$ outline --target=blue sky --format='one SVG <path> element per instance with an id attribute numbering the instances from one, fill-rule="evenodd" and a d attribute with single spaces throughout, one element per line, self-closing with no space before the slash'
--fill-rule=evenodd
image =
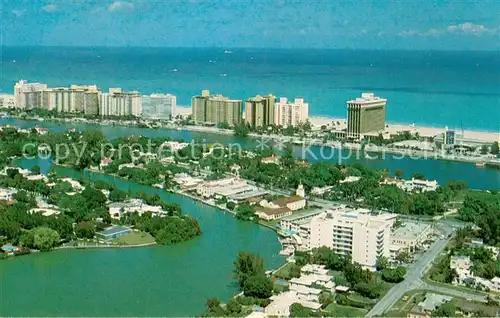
<path id="1" fill-rule="evenodd" d="M 347 1 L 229 0 L 224 1 L 196 0 L 116 0 L 1 0 L 2 4 L 1 32 L 3 45 L 137 46 L 210 47 L 346 48 L 377 49 L 435 49 L 458 50 L 500 50 L 500 1 L 430 0 L 382 1 Z"/>

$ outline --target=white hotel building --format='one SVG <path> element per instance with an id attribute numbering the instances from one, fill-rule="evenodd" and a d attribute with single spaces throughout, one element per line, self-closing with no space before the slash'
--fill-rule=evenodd
<path id="1" fill-rule="evenodd" d="M 25 80 L 21 80 L 14 85 L 14 94 L 16 106 L 20 108 L 25 108 L 29 109 L 38 107 L 39 102 L 39 93 L 37 92 L 47 89 L 47 84 L 37 83 L 29 83 Z"/>
<path id="2" fill-rule="evenodd" d="M 324 246 L 331 248 L 336 253 L 342 255 L 351 255 L 353 261 L 367 267 L 374 267 L 379 256 L 390 257 L 391 232 L 391 228 L 396 219 L 396 215 L 385 213 L 376 215 L 372 215 L 369 210 L 363 209 L 355 209 L 344 206 L 335 206 L 315 216 L 308 220 L 303 220 L 298 226 L 299 230 L 297 234 L 299 237 L 300 244 L 299 249 L 308 250 Z"/>
<path id="3" fill-rule="evenodd" d="M 305 123 L 308 119 L 309 104 L 304 102 L 304 98 L 297 98 L 292 102 L 288 101 L 287 98 L 281 97 L 278 103 L 275 104 L 274 111 L 274 124 L 280 126 L 284 127 L 293 126 L 297 126 L 301 123 Z"/>
<path id="4" fill-rule="evenodd" d="M 143 95 L 142 98 L 143 117 L 147 118 L 156 119 L 169 119 L 174 117 L 176 112 L 176 96 L 169 94 L 152 94 L 150 95 Z"/>
<path id="5" fill-rule="evenodd" d="M 142 101 L 140 93 L 136 91 L 125 92 L 120 88 L 110 88 L 108 93 L 102 93 L 100 96 L 99 111 L 99 115 L 103 117 L 106 116 L 123 116 L 130 115 L 138 117 L 142 115 Z"/>

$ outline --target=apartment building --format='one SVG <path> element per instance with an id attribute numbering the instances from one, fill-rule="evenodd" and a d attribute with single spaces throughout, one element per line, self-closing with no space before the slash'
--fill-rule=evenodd
<path id="1" fill-rule="evenodd" d="M 274 111 L 274 121 L 275 125 L 286 127 L 290 126 L 294 127 L 307 122 L 308 118 L 309 104 L 304 102 L 304 98 L 296 98 L 293 102 L 289 101 L 285 97 L 281 97 L 278 103 L 276 103 Z"/>
<path id="2" fill-rule="evenodd" d="M 355 139 L 359 139 L 363 137 L 364 134 L 371 133 L 384 130 L 386 123 L 386 107 L 387 99 L 377 97 L 372 93 L 362 93 L 362 97 L 347 101 L 348 116 L 347 133 L 347 137 Z"/>
<path id="3" fill-rule="evenodd" d="M 99 115 L 103 117 L 106 116 L 134 116 L 139 117 L 142 113 L 142 101 L 140 93 L 136 91 L 125 92 L 120 88 L 110 88 L 108 93 L 102 93 L 100 96 L 99 111 Z"/>
<path id="4" fill-rule="evenodd" d="M 16 99 L 14 95 L 3 94 L 1 95 L 0 96 L 0 108 L 12 108 L 16 107 Z"/>
<path id="5" fill-rule="evenodd" d="M 193 117 L 195 124 L 204 124 L 215 125 L 223 123 L 226 123 L 231 126 L 241 123 L 242 119 L 242 100 L 233 100 L 221 95 L 210 95 L 209 90 L 203 90 L 201 96 L 192 96 L 192 107 Z"/>
<path id="6" fill-rule="evenodd" d="M 169 94 L 152 94 L 150 95 L 142 95 L 142 101 L 143 117 L 147 118 L 156 119 L 169 119 L 175 117 L 176 107 L 176 96 Z"/>
<path id="7" fill-rule="evenodd" d="M 42 90 L 47 89 L 47 84 L 37 83 L 29 83 L 25 80 L 21 80 L 14 85 L 14 96 L 16 104 L 16 107 L 30 109 L 38 107 L 40 103 L 40 95 L 38 92 Z"/>
<path id="8" fill-rule="evenodd" d="M 262 96 L 258 95 L 255 97 L 248 99 L 245 104 L 245 121 L 249 124 L 254 127 L 258 127 L 267 126 L 274 124 L 274 114 L 276 99 L 274 95 L 270 94 L 267 96 Z"/>
<path id="9" fill-rule="evenodd" d="M 363 266 L 373 268 L 379 256 L 390 257 L 390 249 L 391 227 L 395 220 L 397 215 L 385 213 L 376 215 L 371 213 L 371 211 L 366 209 L 354 209 L 341 205 L 332 207 L 299 226 L 299 235 L 301 239 L 301 249 L 306 250 L 323 246 L 329 247 L 336 253 L 340 255 L 350 255 L 353 261 L 358 263 Z"/>

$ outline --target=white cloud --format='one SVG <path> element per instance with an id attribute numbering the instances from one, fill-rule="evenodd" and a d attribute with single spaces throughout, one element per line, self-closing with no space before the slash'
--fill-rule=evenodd
<path id="1" fill-rule="evenodd" d="M 443 32 L 437 29 L 431 28 L 433 29 L 429 29 L 425 34 L 427 36 L 438 36 Z"/>
<path id="2" fill-rule="evenodd" d="M 400 36 L 408 37 L 421 35 L 420 32 L 419 32 L 415 30 L 404 30 L 399 33 Z"/>
<path id="3" fill-rule="evenodd" d="M 51 4 L 47 5 L 42 8 L 43 11 L 48 12 L 54 12 L 58 10 L 58 9 L 57 5 Z"/>
<path id="4" fill-rule="evenodd" d="M 408 37 L 412 36 L 433 37 L 437 37 L 446 34 L 456 34 L 473 35 L 477 36 L 489 34 L 492 35 L 499 34 L 500 28 L 489 28 L 483 25 L 475 24 L 469 22 L 455 25 L 450 25 L 444 28 L 436 29 L 437 28 L 432 28 L 424 32 L 416 30 L 405 30 L 398 33 L 401 36 Z"/>
<path id="5" fill-rule="evenodd" d="M 115 12 L 122 11 L 133 10 L 134 8 L 134 4 L 129 2 L 121 1 L 116 1 L 114 2 L 108 6 L 108 11 Z"/>
<path id="6" fill-rule="evenodd" d="M 462 33 L 478 35 L 490 32 L 496 32 L 496 30 L 494 29 L 489 29 L 483 25 L 475 24 L 474 24 L 470 22 L 460 24 L 456 25 L 449 25 L 446 29 L 447 31 L 451 33 L 455 33 L 462 32 Z"/>
<path id="7" fill-rule="evenodd" d="M 12 13 L 17 17 L 23 16 L 26 11 L 26 9 L 14 9 L 13 11 L 12 9 Z"/>

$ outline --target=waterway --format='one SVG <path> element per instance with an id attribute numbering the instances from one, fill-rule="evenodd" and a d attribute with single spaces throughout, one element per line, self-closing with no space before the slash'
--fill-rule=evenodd
<path id="1" fill-rule="evenodd" d="M 267 268 L 276 268 L 285 261 L 279 254 L 280 246 L 274 231 L 249 222 L 239 221 L 229 214 L 184 197 L 101 174 L 85 173 L 94 180 L 100 179 L 111 182 L 122 190 L 144 191 L 150 194 L 158 193 L 165 201 L 179 203 L 184 212 L 193 216 L 200 222 L 203 232 L 200 237 L 174 246 L 156 246 L 143 248 L 68 250 L 33 254 L 0 261 L 0 316 L 193 316 L 203 312 L 206 299 L 213 296 L 225 301 L 238 292 L 238 287 L 232 277 L 233 263 L 239 251 L 250 251 L 263 256 Z M 19 163 L 22 168 L 29 168 L 35 164 L 40 165 L 43 172 L 49 171 L 51 165 L 48 161 L 24 159 Z M 56 170 L 59 176 L 77 177 L 82 173 L 59 166 Z"/>
<path id="2" fill-rule="evenodd" d="M 500 190 L 500 169 L 490 168 L 478 168 L 472 163 L 456 162 L 432 159 L 415 159 L 391 155 L 380 155 L 375 158 L 359 157 L 355 155 L 349 156 L 345 150 L 318 147 L 316 146 L 307 148 L 298 145 L 294 149 L 296 156 L 313 161 L 329 161 L 352 164 L 357 162 L 374 169 L 389 169 L 393 174 L 396 169 L 402 169 L 405 173 L 405 177 L 409 178 L 414 172 L 421 172 L 429 179 L 436 180 L 441 184 L 445 184 L 451 180 L 463 180 L 473 189 L 491 189 Z M 183 139 L 187 141 L 194 139 L 205 139 L 208 143 L 217 142 L 226 144 L 237 143 L 243 148 L 253 148 L 262 144 L 260 140 L 230 136 L 181 130 L 161 129 L 150 129 L 120 126 L 106 126 L 83 124 L 67 124 L 18 120 L 4 118 L 0 120 L 0 124 L 9 124 L 18 126 L 22 128 L 31 128 L 36 126 L 48 128 L 57 131 L 65 131 L 71 127 L 81 131 L 95 129 L 101 131 L 106 137 L 111 139 L 124 136 L 141 135 L 152 137 L 164 137 L 168 136 L 175 139 Z"/>

